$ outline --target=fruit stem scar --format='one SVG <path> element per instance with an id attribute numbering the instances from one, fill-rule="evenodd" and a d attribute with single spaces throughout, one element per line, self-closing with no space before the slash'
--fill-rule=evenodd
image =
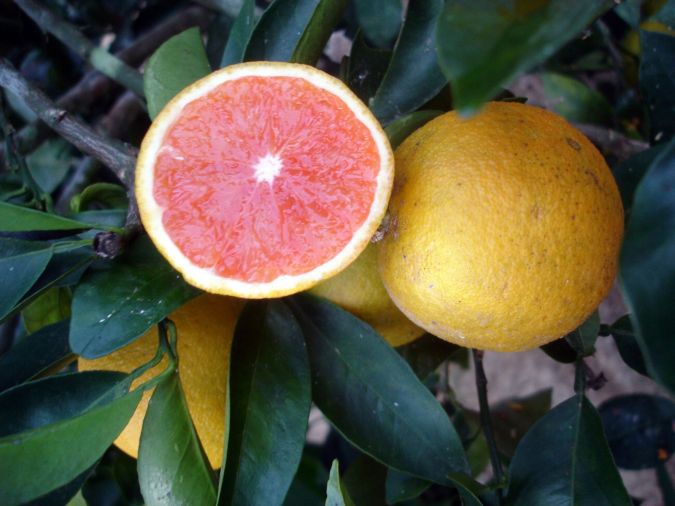
<path id="1" fill-rule="evenodd" d="M 254 174 L 258 183 L 266 182 L 271 185 L 276 177 L 278 176 L 283 166 L 281 158 L 275 154 L 268 153 L 268 154 L 260 158 L 254 167 Z"/>

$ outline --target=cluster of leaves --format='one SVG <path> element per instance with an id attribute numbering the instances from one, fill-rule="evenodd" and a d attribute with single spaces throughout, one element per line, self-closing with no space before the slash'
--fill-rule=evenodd
<path id="1" fill-rule="evenodd" d="M 431 118 L 451 108 L 470 115 L 490 98 L 515 99 L 503 88 L 525 71 L 540 80 L 544 97 L 561 99 L 550 106 L 572 121 L 596 124 L 651 141 L 652 147 L 613 166 L 629 218 L 621 259 L 621 284 L 631 312 L 610 326 L 601 326 L 596 315 L 570 335 L 543 350 L 559 361 L 577 363 L 576 395 L 551 409 L 549 391 L 492 406 L 498 459 L 508 466 L 508 477 L 483 485 L 474 479 L 487 465 L 488 445 L 477 414 L 460 405 L 434 371 L 442 363 L 461 360 L 461 350 L 428 335 L 395 351 L 365 323 L 326 301 L 305 295 L 248 304 L 238 322 L 232 351 L 225 455 L 218 476 L 211 471 L 194 431 L 176 367 L 175 331 L 166 316 L 200 292 L 186 284 L 143 236 L 132 237 L 125 221 L 129 204 L 126 189 L 113 179 L 99 180 L 96 174 L 62 205 L 74 154 L 61 140 L 49 140 L 25 158 L 17 147 L 9 118 L 18 118 L 21 105 L 12 100 L 7 114 L 0 109 L 7 169 L 0 179 L 0 265 L 5 287 L 0 294 L 0 496 L 1 504 L 67 504 L 109 504 L 429 504 L 632 504 L 616 469 L 656 468 L 666 500 L 675 500 L 664 464 L 675 449 L 675 404 L 662 397 L 635 395 L 614 398 L 596 409 L 586 397 L 583 358 L 593 353 L 597 334 L 612 335 L 627 365 L 675 392 L 672 302 L 675 298 L 675 164 L 674 117 L 675 36 L 641 30 L 638 88 L 621 71 L 621 37 L 645 20 L 640 1 L 537 2 L 411 0 L 403 18 L 400 0 L 276 0 L 261 12 L 253 0 L 244 0 L 235 18 L 230 0 L 208 2 L 224 10 L 211 23 L 205 46 L 198 28 L 190 29 L 163 43 L 144 68 L 144 94 L 151 119 L 173 95 L 211 70 L 245 60 L 293 61 L 332 68 L 321 52 L 337 27 L 354 39 L 351 51 L 334 70 L 375 113 L 395 145 Z M 71 362 L 78 356 L 97 358 L 125 346 L 159 323 L 161 337 L 156 358 L 133 373 L 75 372 Z M 142 391 L 155 387 L 144 423 L 138 462 L 109 447 L 138 405 Z M 322 411 L 334 429 L 320 448 L 304 443 L 311 402 Z M 63 0 L 49 3 L 72 21 L 86 20 L 95 32 L 96 16 Z M 103 258 L 95 245 L 110 236 L 122 237 L 127 249 L 114 259 Z M 168 355 L 169 367 L 149 383 L 130 390 L 133 379 Z M 656 14 L 671 27 L 675 17 L 673 0 Z M 125 34 L 121 17 L 111 25 Z M 123 9 L 138 9 L 137 2 L 126 1 Z M 613 80 L 599 80 L 612 70 Z"/>

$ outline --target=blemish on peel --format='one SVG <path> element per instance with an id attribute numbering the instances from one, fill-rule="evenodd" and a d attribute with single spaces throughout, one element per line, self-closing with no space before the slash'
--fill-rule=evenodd
<path id="1" fill-rule="evenodd" d="M 573 149 L 578 152 L 582 149 L 581 148 L 580 144 L 573 139 L 572 139 L 568 137 L 566 139 L 567 144 Z"/>

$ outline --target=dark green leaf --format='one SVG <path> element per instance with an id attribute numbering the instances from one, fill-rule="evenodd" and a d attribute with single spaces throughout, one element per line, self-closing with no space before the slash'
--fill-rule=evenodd
<path id="1" fill-rule="evenodd" d="M 52 257 L 46 269 L 12 312 L 22 309 L 53 287 L 65 287 L 74 285 L 79 281 L 85 271 L 94 260 L 94 255 L 92 250 L 89 246 L 77 248 L 73 250 L 57 252 Z M 55 249 L 60 246 L 55 245 Z"/>
<path id="2" fill-rule="evenodd" d="M 343 475 L 342 484 L 355 505 L 384 506 L 387 504 L 385 500 L 385 482 L 387 475 L 387 468 L 371 458 L 365 455 L 360 455 L 356 460 L 351 463 L 347 470 Z"/>
<path id="3" fill-rule="evenodd" d="M 244 58 L 249 61 L 290 61 L 317 9 L 322 3 L 329 0 L 275 0 L 264 12 L 254 29 L 249 41 Z"/>
<path id="4" fill-rule="evenodd" d="M 342 309 L 324 300 L 307 295 L 293 298 L 293 307 L 307 340 L 312 373 L 314 402 L 342 434 L 363 451 L 389 466 L 441 483 L 447 483 L 447 474 L 452 471 L 467 472 L 468 466 L 461 443 L 447 415 L 438 402 L 418 379 L 404 360 L 369 326 Z"/>
<path id="5" fill-rule="evenodd" d="M 30 154 L 25 157 L 26 162 L 31 174 L 42 191 L 48 194 L 52 193 L 62 182 L 67 174 L 73 163 L 73 147 L 60 137 L 47 140 Z"/>
<path id="6" fill-rule="evenodd" d="M 54 286 L 48 289 L 29 304 L 22 310 L 21 315 L 24 327 L 29 334 L 35 332 L 48 325 L 61 321 L 70 317 L 70 308 L 71 296 L 68 288 Z"/>
<path id="7" fill-rule="evenodd" d="M 173 374 L 158 384 L 152 396 L 144 419 L 139 449 L 138 470 L 140 485 L 144 500 L 148 506 L 162 505 L 187 504 L 210 505 L 215 504 L 216 490 L 211 468 L 201 446 L 189 414 L 185 398 L 177 374 Z"/>
<path id="8" fill-rule="evenodd" d="M 566 340 L 579 356 L 587 356 L 592 355 L 595 351 L 594 345 L 597 339 L 600 326 L 600 320 L 598 312 L 596 310 L 588 319 L 572 332 L 565 336 Z"/>
<path id="9" fill-rule="evenodd" d="M 347 0 L 321 0 L 317 6 L 298 43 L 294 50 L 290 61 L 312 65 L 316 64 L 333 30 L 342 17 L 347 5 Z"/>
<path id="10" fill-rule="evenodd" d="M 390 123 L 385 129 L 393 149 L 395 149 L 412 133 L 439 115 L 443 114 L 443 111 L 429 110 L 422 110 L 410 113 Z"/>
<path id="11" fill-rule="evenodd" d="M 319 459 L 319 452 L 317 448 L 313 446 L 306 446 L 296 474 L 284 502 L 284 506 L 323 506 L 325 501 L 325 485 L 328 478 L 328 473 Z"/>
<path id="12" fill-rule="evenodd" d="M 110 209 L 121 209 L 126 210 L 128 203 L 127 193 L 124 187 L 111 183 L 99 182 L 101 183 L 95 183 L 85 188 L 82 192 L 71 199 L 70 205 L 72 213 L 79 213 L 97 205 Z"/>
<path id="13" fill-rule="evenodd" d="M 0 319 L 9 314 L 40 277 L 46 268 L 53 255 L 54 250 L 53 245 L 47 243 L 26 241 L 4 238 L 0 238 L 0 277 L 6 287 L 0 294 Z"/>
<path id="14" fill-rule="evenodd" d="M 675 199 L 675 194 L 672 190 L 675 185 L 675 141 L 671 141 L 650 167 L 636 191 L 630 220 L 627 229 L 621 254 L 620 271 L 624 297 L 631 311 L 630 316 L 650 377 L 675 392 L 675 349 L 672 345 L 672 332 L 675 327 L 675 314 L 671 304 L 675 297 Z"/>
<path id="15" fill-rule="evenodd" d="M 634 155 L 613 167 L 612 171 L 617 183 L 622 199 L 624 209 L 627 215 L 629 214 L 632 206 L 633 197 L 636 189 L 649 167 L 663 150 L 666 145 L 662 144 L 640 152 Z"/>
<path id="16" fill-rule="evenodd" d="M 244 0 L 238 15 L 233 24 L 224 50 L 220 62 L 220 67 L 222 68 L 235 63 L 241 63 L 244 59 L 247 46 L 255 25 L 255 0 Z"/>
<path id="17" fill-rule="evenodd" d="M 117 448 L 113 447 L 107 451 L 99 463 L 98 463 L 82 488 L 82 495 L 88 505 L 129 506 L 140 506 L 144 504 L 138 480 L 137 465 L 137 460 L 129 456 Z"/>
<path id="18" fill-rule="evenodd" d="M 57 215 L 44 212 L 29 208 L 11 204 L 4 202 L 0 202 L 0 232 L 44 231 L 69 230 L 82 230 L 97 227 Z"/>
<path id="19" fill-rule="evenodd" d="M 387 504 L 394 504 L 416 498 L 428 489 L 432 483 L 409 474 L 390 469 L 387 471 L 386 484 L 386 500 Z"/>
<path id="20" fill-rule="evenodd" d="M 670 138 L 675 132 L 675 36 L 669 34 L 640 30 L 640 44 L 642 57 L 640 61 L 640 84 L 646 95 L 646 100 L 650 121 L 650 138 L 655 142 Z"/>
<path id="21" fill-rule="evenodd" d="M 542 351 L 555 360 L 562 363 L 574 363 L 577 359 L 577 353 L 565 338 L 561 338 L 555 340 L 540 347 Z"/>
<path id="22" fill-rule="evenodd" d="M 144 78 L 144 90 L 148 105 L 148 111 L 150 116 L 153 120 L 161 110 L 176 94 L 189 85 L 211 72 L 206 54 L 198 27 L 194 27 L 184 31 L 163 43 L 152 56 L 145 67 Z"/>
<path id="23" fill-rule="evenodd" d="M 311 386 L 307 352 L 302 333 L 293 315 L 283 302 L 272 300 L 267 302 L 249 303 L 240 316 L 236 329 L 231 355 L 231 362 L 236 365 L 230 372 L 230 406 L 229 439 L 218 503 L 228 505 L 271 506 L 282 503 L 293 479 L 302 455 L 311 401 Z"/>
<path id="24" fill-rule="evenodd" d="M 585 504 L 619 506 L 632 504 L 613 461 L 603 430 L 601 419 L 592 404 L 582 395 L 576 395 L 557 406 L 537 422 L 520 441 L 511 464 L 508 496 L 509 504 L 545 504 L 568 505 Z"/>
<path id="25" fill-rule="evenodd" d="M 529 70 L 545 60 L 579 33 L 614 2 L 603 0 L 592 0 L 573 2 L 566 0 L 534 1 L 490 0 L 456 0 L 446 3 L 438 24 L 436 36 L 440 66 L 451 83 L 455 106 L 462 114 L 473 113 L 485 102 L 493 98 L 518 75 Z"/>
<path id="26" fill-rule="evenodd" d="M 579 80 L 559 73 L 547 72 L 540 75 L 542 82 L 544 96 L 551 109 L 565 118 L 569 121 L 583 123 L 606 124 L 611 121 L 612 113 L 611 107 L 603 95 Z"/>
<path id="27" fill-rule="evenodd" d="M 444 361 L 459 349 L 459 346 L 448 342 L 429 334 L 425 334 L 412 342 L 395 349 L 407 362 L 420 380 L 424 380 Z"/>
<path id="28" fill-rule="evenodd" d="M 83 414 L 94 405 L 111 396 L 118 397 L 126 391 L 124 386 L 119 386 L 126 375 L 118 372 L 104 371 L 90 371 L 79 373 L 68 373 L 49 377 L 29 382 L 7 390 L 0 395 L 0 437 L 17 434 Z"/>
<path id="29" fill-rule="evenodd" d="M 610 332 L 614 339 L 621 357 L 627 365 L 640 374 L 648 376 L 645 362 L 639 345 L 634 332 L 629 315 L 625 315 L 610 326 Z"/>
<path id="30" fill-rule="evenodd" d="M 354 3 L 357 20 L 367 38 L 378 47 L 389 47 L 399 33 L 402 19 L 402 3 L 398 0 L 355 0 Z"/>
<path id="31" fill-rule="evenodd" d="M 641 17 L 641 4 L 646 0 L 626 0 L 615 7 L 614 11 L 627 23 L 633 27 L 637 27 L 640 23 Z"/>
<path id="32" fill-rule="evenodd" d="M 611 450 L 617 465 L 624 469 L 636 470 L 656 467 L 661 462 L 665 462 L 675 451 L 675 403 L 666 398 L 643 394 L 633 394 L 615 397 L 600 405 L 599 410 Z"/>
<path id="33" fill-rule="evenodd" d="M 368 46 L 362 32 L 358 31 L 354 39 L 349 57 L 347 58 L 346 83 L 350 88 L 364 103 L 368 103 L 371 98 L 376 92 L 387 70 L 391 56 L 391 51 L 372 48 Z"/>
<path id="34" fill-rule="evenodd" d="M 331 466 L 326 492 L 327 496 L 325 504 L 327 506 L 353 506 L 354 504 L 343 486 L 340 479 L 339 472 L 339 464 L 337 460 L 334 460 Z"/>
<path id="35" fill-rule="evenodd" d="M 397 41 L 389 67 L 375 95 L 371 100 L 369 105 L 376 117 L 384 124 L 389 123 L 400 116 L 419 108 L 438 93 L 448 81 L 439 68 L 434 41 L 434 31 L 443 6 L 443 0 L 419 0 L 410 3 L 401 33 Z"/>
<path id="36" fill-rule="evenodd" d="M 231 32 L 232 27 L 235 21 L 234 17 L 224 14 L 218 14 L 211 22 L 208 27 L 206 38 L 207 38 L 205 49 L 209 63 L 211 69 L 216 69 L 221 68 L 220 64 L 224 54 Z"/>
<path id="37" fill-rule="evenodd" d="M 22 506 L 50 506 L 61 505 L 74 506 L 70 501 L 79 491 L 91 473 L 95 465 L 94 465 L 84 471 L 72 480 L 59 488 L 53 490 L 46 494 L 35 499 L 22 504 Z"/>
<path id="38" fill-rule="evenodd" d="M 552 389 L 546 389 L 532 394 L 526 397 L 510 399 L 497 404 L 490 409 L 494 422 L 494 430 L 498 448 L 503 454 L 512 457 L 520 440 L 534 423 L 542 417 L 551 409 Z"/>
<path id="39" fill-rule="evenodd" d="M 0 439 L 0 503 L 8 506 L 27 502 L 68 483 L 93 465 L 122 430 L 135 410 L 141 395 L 140 391 L 124 394 L 125 380 L 117 381 L 123 374 L 98 372 L 82 373 L 51 377 L 11 389 L 0 396 L 0 414 L 6 413 L 9 406 L 12 411 L 12 416 L 4 416 L 0 423 L 4 435 Z"/>
<path id="40" fill-rule="evenodd" d="M 35 377 L 46 370 L 59 363 L 72 354 L 68 344 L 68 320 L 45 327 L 34 333 L 21 338 L 11 349 L 0 356 L 0 392 Z"/>
<path id="41" fill-rule="evenodd" d="M 185 283 L 156 250 L 147 237 L 143 236 L 135 241 L 126 254 L 106 265 L 103 269 L 87 273 L 74 292 L 70 333 L 70 346 L 74 352 L 87 358 L 95 358 L 111 352 L 127 344 L 139 336 L 174 310 L 198 294 L 198 290 Z"/>

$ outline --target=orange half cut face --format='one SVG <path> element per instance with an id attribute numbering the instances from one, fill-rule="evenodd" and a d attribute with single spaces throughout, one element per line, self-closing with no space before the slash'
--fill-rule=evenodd
<path id="1" fill-rule="evenodd" d="M 136 191 L 142 222 L 156 246 L 173 266 L 192 284 L 210 292 L 249 298 L 277 297 L 304 290 L 342 270 L 364 249 L 385 213 L 393 179 L 393 156 L 383 129 L 361 101 L 341 81 L 306 65 L 264 62 L 235 65 L 215 72 L 182 91 L 159 114 L 143 141 L 136 172 Z"/>

